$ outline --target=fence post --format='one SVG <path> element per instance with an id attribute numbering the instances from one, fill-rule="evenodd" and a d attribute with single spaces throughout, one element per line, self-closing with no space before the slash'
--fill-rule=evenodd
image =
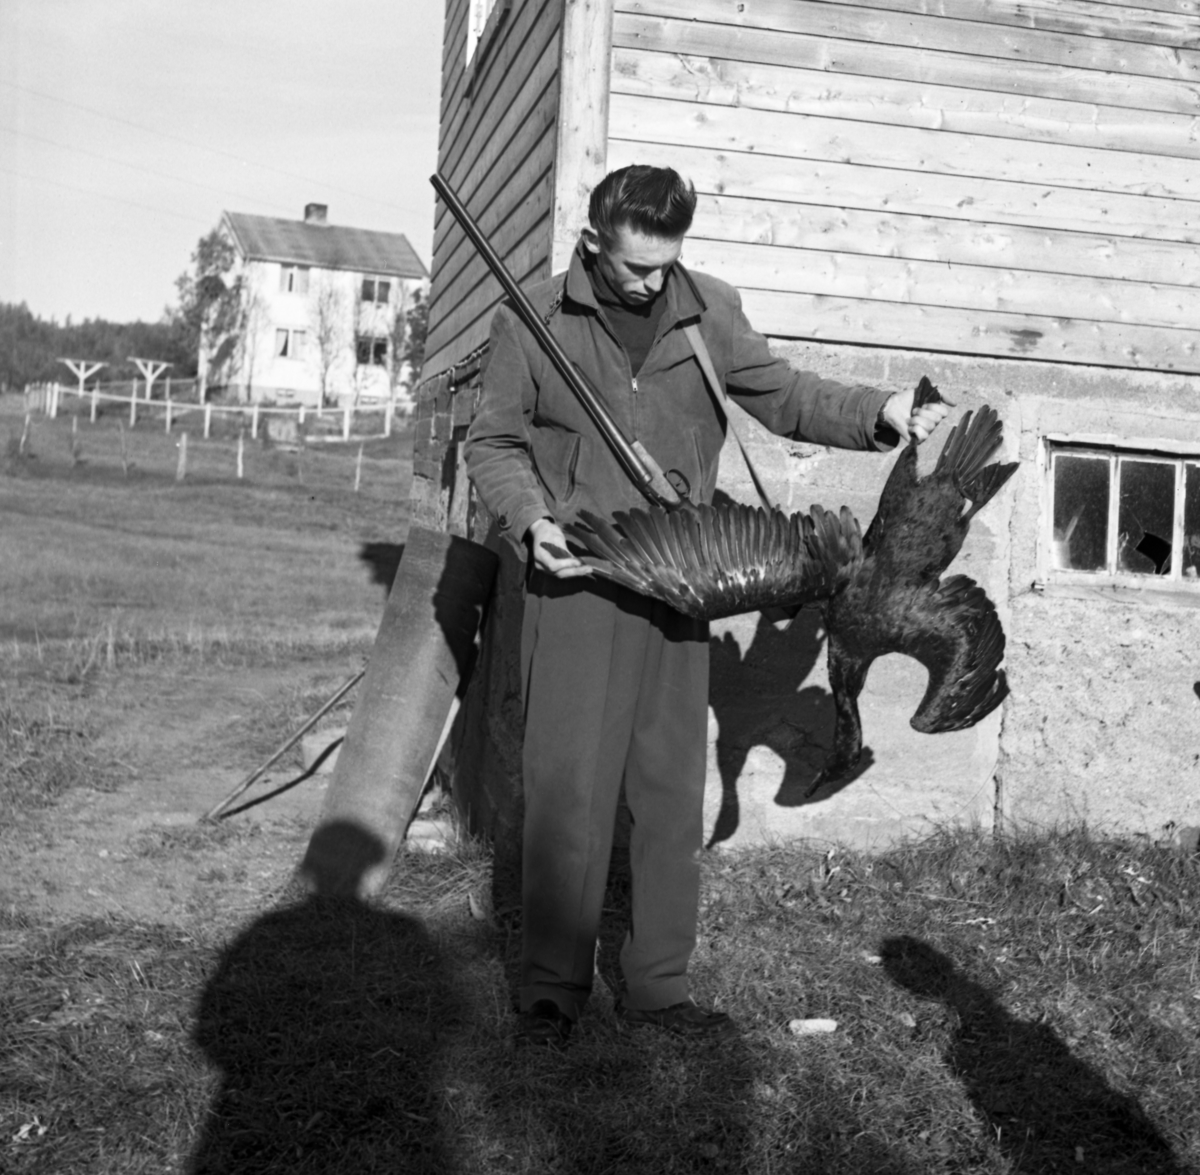
<path id="1" fill-rule="evenodd" d="M 301 403 L 298 409 L 298 426 L 303 427 L 305 420 L 305 405 Z"/>
<path id="2" fill-rule="evenodd" d="M 92 392 L 90 410 L 90 422 L 95 423 L 97 418 L 99 387 L 98 381 L 93 387 Z"/>
<path id="3" fill-rule="evenodd" d="M 176 476 L 176 482 L 182 482 L 186 476 L 187 462 L 188 436 L 186 431 L 181 433 L 179 443 L 179 452 Z"/>
<path id="4" fill-rule="evenodd" d="M 349 405 L 344 408 L 343 429 L 343 440 L 349 441 L 351 434 L 351 425 L 352 409 Z"/>
<path id="5" fill-rule="evenodd" d="M 55 419 L 58 413 L 59 395 L 59 385 L 57 381 L 52 385 L 50 399 L 50 409 L 49 414 L 51 419 Z"/>
<path id="6" fill-rule="evenodd" d="M 252 420 L 251 435 L 252 439 L 258 439 L 259 415 L 259 406 L 257 402 L 252 406 Z"/>
<path id="7" fill-rule="evenodd" d="M 131 429 L 135 427 L 137 414 L 136 383 L 134 379 L 132 386 L 130 398 L 130 413 L 129 426 Z"/>
<path id="8" fill-rule="evenodd" d="M 357 455 L 355 470 L 354 492 L 358 493 L 360 488 L 362 465 L 364 445 L 360 443 Z"/>
<path id="9" fill-rule="evenodd" d="M 204 406 L 204 420 L 203 433 L 204 439 L 209 439 L 210 435 L 211 417 L 212 407 L 207 402 Z"/>
<path id="10" fill-rule="evenodd" d="M 168 394 L 165 404 L 165 433 L 170 434 L 172 426 L 172 402 Z"/>
<path id="11" fill-rule="evenodd" d="M 244 475 L 244 437 L 245 439 L 244 427 L 239 429 L 237 448 L 237 479 L 242 479 Z"/>
<path id="12" fill-rule="evenodd" d="M 390 402 L 385 406 L 384 427 L 384 436 L 390 438 L 392 433 L 394 413 L 394 404 Z"/>

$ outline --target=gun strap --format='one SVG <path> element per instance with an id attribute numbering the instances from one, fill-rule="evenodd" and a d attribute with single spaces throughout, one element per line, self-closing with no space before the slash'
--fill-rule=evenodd
<path id="1" fill-rule="evenodd" d="M 698 327 L 695 323 L 688 323 L 682 328 L 694 352 L 712 396 L 734 435 L 755 488 L 764 506 L 769 510 L 780 508 L 768 492 L 749 453 L 740 429 L 730 409 L 729 400 L 722 386 Z"/>

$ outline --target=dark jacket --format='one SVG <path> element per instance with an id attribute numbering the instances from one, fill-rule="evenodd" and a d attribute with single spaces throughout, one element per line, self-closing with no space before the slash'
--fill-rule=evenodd
<path id="1" fill-rule="evenodd" d="M 560 289 L 564 294 L 548 325 L 570 358 L 588 375 L 628 437 L 640 441 L 664 470 L 679 470 L 690 482 L 692 502 L 711 502 L 726 426 L 681 326 L 696 321 L 727 394 L 771 431 L 791 438 L 849 449 L 880 448 L 874 435 L 878 414 L 890 393 L 870 387 L 849 387 L 796 369 L 770 352 L 766 341 L 746 320 L 737 290 L 718 279 L 672 267 L 662 294 L 668 300 L 653 346 L 635 380 L 627 356 L 598 307 L 579 246 L 564 279 L 560 274 L 533 287 L 527 294 L 539 316 L 545 316 Z M 506 302 L 493 317 L 480 408 L 468 432 L 465 456 L 471 480 L 504 534 L 524 551 L 522 540 L 532 522 L 547 515 L 561 524 L 574 520 L 582 508 L 610 518 L 615 511 L 648 506 L 647 500 L 624 472 L 592 422 L 513 309 Z"/>

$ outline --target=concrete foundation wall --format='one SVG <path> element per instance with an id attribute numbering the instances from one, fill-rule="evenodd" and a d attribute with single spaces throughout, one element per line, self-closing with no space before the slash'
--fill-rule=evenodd
<path id="1" fill-rule="evenodd" d="M 884 844 L 943 825 L 1075 821 L 1156 834 L 1166 822 L 1200 823 L 1199 702 L 1192 690 L 1200 600 L 1186 591 L 1124 593 L 1038 587 L 1045 482 L 1037 451 L 1046 432 L 1171 440 L 1180 445 L 1200 436 L 1200 381 L 1130 372 L 813 344 L 780 344 L 776 349 L 795 363 L 838 379 L 901 389 L 927 374 L 956 406 L 950 422 L 986 401 L 999 411 L 1005 423 L 1004 459 L 1022 458 L 1017 476 L 975 520 L 965 548 L 951 569 L 978 580 L 996 604 L 1007 632 L 1011 696 L 1002 709 L 972 730 L 928 737 L 907 725 L 926 687 L 923 667 L 902 656 L 885 657 L 873 666 L 860 704 L 868 749 L 857 778 L 806 803 L 802 797 L 830 747 L 833 718 L 819 613 L 807 611 L 785 632 L 752 615 L 713 624 L 707 831 L 709 844 L 738 845 L 801 837 L 867 846 Z M 461 806 L 484 832 L 514 830 L 519 817 L 520 690 L 517 664 L 523 567 L 515 557 L 505 557 L 480 657 L 447 764 Z M 770 487 L 788 510 L 849 506 L 866 528 L 894 457 L 833 451 L 774 438 L 748 421 L 753 451 Z M 498 545 L 484 513 L 462 494 L 457 447 L 478 391 L 473 371 L 464 381 L 421 390 L 414 499 L 417 519 Z M 739 501 L 756 500 L 740 457 L 731 444 L 723 456 L 720 489 Z M 922 469 L 932 465 L 949 429 L 945 426 L 921 452 Z"/>

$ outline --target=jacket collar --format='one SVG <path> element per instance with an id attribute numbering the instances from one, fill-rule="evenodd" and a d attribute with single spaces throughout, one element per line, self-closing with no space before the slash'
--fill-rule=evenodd
<path id="1" fill-rule="evenodd" d="M 672 328 L 678 323 L 699 317 L 708 308 L 690 276 L 678 261 L 669 272 L 665 292 L 667 305 L 660 333 Z M 575 303 L 598 313 L 600 308 L 584 263 L 586 245 L 581 236 L 572 255 L 564 287 L 565 297 Z"/>

